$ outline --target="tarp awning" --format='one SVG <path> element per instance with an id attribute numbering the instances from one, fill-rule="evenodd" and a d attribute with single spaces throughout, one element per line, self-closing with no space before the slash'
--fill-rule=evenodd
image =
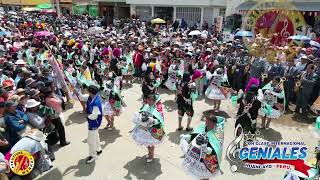
<path id="1" fill-rule="evenodd" d="M 236 10 L 244 11 L 251 10 L 257 10 L 276 9 L 274 8 L 281 9 L 291 10 L 306 11 L 320 11 L 320 2 L 293 2 L 289 3 L 273 2 L 267 2 L 261 3 L 254 1 L 246 1 L 238 6 L 237 8 L 236 6 Z"/>

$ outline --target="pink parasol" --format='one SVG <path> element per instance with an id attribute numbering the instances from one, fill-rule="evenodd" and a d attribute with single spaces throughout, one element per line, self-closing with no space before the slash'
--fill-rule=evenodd
<path id="1" fill-rule="evenodd" d="M 45 36 L 49 36 L 52 34 L 48 31 L 39 31 L 34 33 L 35 37 L 41 37 Z"/>

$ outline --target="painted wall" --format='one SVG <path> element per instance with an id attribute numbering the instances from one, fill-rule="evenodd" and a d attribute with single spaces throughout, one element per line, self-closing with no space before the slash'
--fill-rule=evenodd
<path id="1" fill-rule="evenodd" d="M 211 6 L 226 6 L 226 0 L 163 0 L 159 1 L 143 0 L 126 0 L 126 3 L 129 4 L 133 4 L 137 5 L 141 4 L 148 5 L 155 5 L 172 6 Z"/>

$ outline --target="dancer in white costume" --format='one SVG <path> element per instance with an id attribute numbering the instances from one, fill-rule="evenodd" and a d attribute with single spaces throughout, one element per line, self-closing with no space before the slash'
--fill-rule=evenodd
<path id="1" fill-rule="evenodd" d="M 164 121 L 162 116 L 160 112 L 157 111 L 155 103 L 156 101 L 156 96 L 154 95 L 150 95 L 147 101 L 149 103 L 144 105 L 139 111 L 134 114 L 133 122 L 135 125 L 134 129 L 132 131 L 132 137 L 135 142 L 139 145 L 142 145 L 147 147 L 148 149 L 148 153 L 147 162 L 152 162 L 154 157 L 154 155 L 155 145 L 159 144 L 163 141 L 164 133 L 165 135 L 164 128 Z"/>
<path id="2" fill-rule="evenodd" d="M 260 94 L 262 90 L 263 94 L 262 107 L 260 108 L 259 113 L 262 119 L 262 127 L 260 128 L 264 129 L 266 128 L 268 129 L 272 118 L 273 119 L 278 119 L 284 111 L 285 97 L 282 83 L 283 83 L 280 78 L 281 77 L 275 77 L 271 82 L 264 86 L 260 92 Z"/>
<path id="3" fill-rule="evenodd" d="M 219 165 L 221 161 L 224 135 L 224 118 L 216 116 L 212 114 L 206 117 L 206 122 L 199 125 L 191 134 L 185 135 L 181 135 L 181 139 L 180 144 L 182 150 L 185 155 L 184 160 L 182 165 L 187 172 L 187 173 L 192 175 L 199 179 L 205 180 L 216 176 L 221 174 L 220 165 Z"/>
<path id="4" fill-rule="evenodd" d="M 225 100 L 226 98 L 230 97 L 230 89 L 222 85 L 225 83 L 227 83 L 227 74 L 228 73 L 224 72 L 223 68 L 219 67 L 214 71 L 213 75 L 209 72 L 206 73 L 207 78 L 209 81 L 209 85 L 206 91 L 205 90 L 205 94 L 209 99 L 213 100 L 214 108 L 215 112 L 218 112 L 220 108 L 221 100 Z"/>

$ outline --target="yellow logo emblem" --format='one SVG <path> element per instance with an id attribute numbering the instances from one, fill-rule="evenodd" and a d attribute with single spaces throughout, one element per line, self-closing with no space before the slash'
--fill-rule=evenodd
<path id="1" fill-rule="evenodd" d="M 29 174 L 33 169 L 35 164 L 34 157 L 28 152 L 23 150 L 19 150 L 11 155 L 9 163 L 11 171 L 16 174 L 21 176 Z"/>

